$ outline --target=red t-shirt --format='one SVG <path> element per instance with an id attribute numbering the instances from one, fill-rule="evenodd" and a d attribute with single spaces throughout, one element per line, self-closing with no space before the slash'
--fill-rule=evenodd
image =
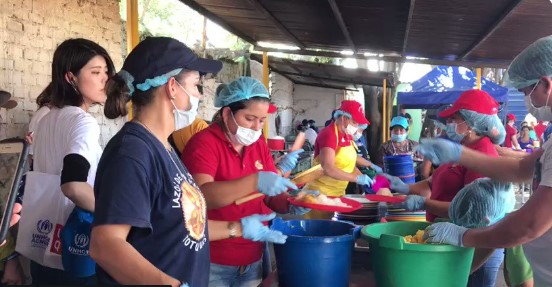
<path id="1" fill-rule="evenodd" d="M 213 177 L 215 181 L 225 181 L 238 179 L 262 171 L 277 172 L 269 150 L 263 137 L 251 145 L 244 147 L 243 156 L 240 156 L 226 137 L 218 124 L 212 124 L 207 128 L 193 136 L 186 146 L 182 154 L 183 162 L 191 174 L 207 174 Z M 251 241 L 241 237 L 210 242 L 211 254 L 211 263 L 233 266 L 243 266 L 251 264 L 261 259 L 264 243 Z M 238 221 L 242 218 L 254 214 L 270 214 L 273 210 L 280 213 L 287 213 L 289 209 L 289 204 L 287 200 L 288 194 L 283 192 L 280 196 L 260 198 L 238 205 L 233 204 L 217 209 L 208 209 L 207 214 L 209 220 L 232 221 Z M 251 193 L 258 192 L 251 189 Z"/>
<path id="2" fill-rule="evenodd" d="M 537 139 L 540 141 L 545 130 L 546 130 L 547 126 L 541 123 L 540 123 L 535 126 L 534 125 L 534 130 L 537 136 Z"/>
<path id="3" fill-rule="evenodd" d="M 332 122 L 331 124 L 321 130 L 319 134 L 315 143 L 315 150 L 314 157 L 318 156 L 322 148 L 328 147 L 336 150 L 337 146 L 342 147 L 346 147 L 351 145 L 352 137 L 342 132 L 337 128 L 338 132 L 339 142 L 335 134 L 336 129 L 335 122 Z"/>
<path id="4" fill-rule="evenodd" d="M 447 163 L 440 166 L 435 170 L 432 176 L 431 189 L 431 194 L 430 199 L 446 202 L 451 202 L 455 195 L 466 185 L 483 176 L 460 165 L 451 163 Z M 483 137 L 483 138 L 467 147 L 493 157 L 498 157 L 498 154 L 494 145 L 488 137 Z M 428 212 L 427 211 L 426 218 L 428 221 L 433 222 L 437 216 Z"/>
<path id="5" fill-rule="evenodd" d="M 517 134 L 517 129 L 509 125 L 506 125 L 505 127 L 506 133 L 506 137 L 504 143 L 504 147 L 511 148 L 513 147 L 511 137 Z"/>

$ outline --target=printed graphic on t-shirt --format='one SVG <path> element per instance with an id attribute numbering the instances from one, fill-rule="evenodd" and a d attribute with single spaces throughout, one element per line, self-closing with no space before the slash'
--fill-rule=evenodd
<path id="1" fill-rule="evenodd" d="M 257 160 L 255 163 L 255 168 L 256 166 L 257 170 L 263 170 L 264 167 L 260 160 Z"/>
<path id="2" fill-rule="evenodd" d="M 203 238 L 205 233 L 206 219 L 206 204 L 204 199 L 199 190 L 195 187 L 191 185 L 186 181 L 183 181 L 181 185 L 182 194 L 181 197 L 181 206 L 183 211 L 184 217 L 185 226 L 188 231 L 190 235 L 193 239 L 198 241 Z"/>

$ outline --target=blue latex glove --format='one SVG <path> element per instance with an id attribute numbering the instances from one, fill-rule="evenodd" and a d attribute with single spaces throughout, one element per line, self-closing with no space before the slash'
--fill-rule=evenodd
<path id="1" fill-rule="evenodd" d="M 311 211 L 311 210 L 312 209 L 308 208 L 297 206 L 290 204 L 289 210 L 289 214 L 296 215 L 303 215 Z M 302 191 L 308 194 L 311 194 L 316 196 L 320 194 L 320 192 L 316 190 L 304 190 Z"/>
<path id="2" fill-rule="evenodd" d="M 425 229 L 424 240 L 427 240 L 428 243 L 447 244 L 452 245 L 459 246 L 463 247 L 463 237 L 465 233 L 468 229 L 448 222 L 442 222 L 440 223 L 436 223 L 429 226 Z"/>
<path id="3" fill-rule="evenodd" d="M 377 175 L 378 174 L 384 173 L 383 172 L 382 168 L 372 163 L 370 167 L 372 169 L 375 171 L 376 171 Z"/>
<path id="4" fill-rule="evenodd" d="M 373 180 L 367 175 L 366 175 L 362 174 L 364 175 L 358 175 L 357 178 L 357 184 L 362 185 L 372 186 L 373 182 Z"/>
<path id="5" fill-rule="evenodd" d="M 179 286 L 182 287 L 188 287 L 190 286 L 186 283 L 183 283 Z"/>
<path id="6" fill-rule="evenodd" d="M 408 194 L 409 192 L 409 185 L 404 183 L 400 178 L 387 174 L 384 173 L 383 176 L 387 178 L 390 184 L 390 189 L 399 193 L 404 194 Z"/>
<path id="7" fill-rule="evenodd" d="M 303 148 L 298 150 L 294 151 L 287 154 L 281 158 L 277 165 L 282 171 L 284 174 L 294 169 L 298 161 L 299 154 L 304 152 Z"/>
<path id="8" fill-rule="evenodd" d="M 408 211 L 413 211 L 424 210 L 425 208 L 425 203 L 426 199 L 424 197 L 417 195 L 408 195 L 405 200 L 405 201 L 400 204 L 400 207 Z"/>
<path id="9" fill-rule="evenodd" d="M 414 150 L 422 155 L 425 159 L 429 159 L 434 164 L 438 165 L 450 162 L 458 162 L 460 158 L 462 150 L 462 146 L 459 144 L 448 140 L 442 139 L 422 139 L 420 145 Z"/>
<path id="10" fill-rule="evenodd" d="M 282 177 L 275 173 L 271 172 L 258 172 L 258 182 L 257 187 L 260 192 L 268 196 L 275 196 L 283 192 L 285 192 L 289 189 L 295 190 L 299 188 L 288 179 Z"/>
<path id="11" fill-rule="evenodd" d="M 253 241 L 270 242 L 281 244 L 285 243 L 287 236 L 283 234 L 279 231 L 270 230 L 269 227 L 264 225 L 263 222 L 269 221 L 275 218 L 276 213 L 272 213 L 268 215 L 255 214 L 241 219 L 242 229 L 242 234 L 243 238 L 248 239 Z"/>

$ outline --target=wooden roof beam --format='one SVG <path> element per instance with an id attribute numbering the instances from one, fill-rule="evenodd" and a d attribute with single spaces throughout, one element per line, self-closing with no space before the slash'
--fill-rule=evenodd
<path id="1" fill-rule="evenodd" d="M 300 77 L 311 78 L 318 81 L 322 80 L 346 83 L 354 85 L 355 84 L 370 85 L 374 83 L 372 83 L 362 82 L 364 83 L 359 82 L 354 79 L 344 78 L 341 79 L 337 78 L 327 77 L 315 75 L 308 73 L 295 73 L 283 72 L 279 72 L 277 73 L 284 74 L 285 74 L 289 76 L 296 76 Z M 380 81 L 382 80 L 377 80 Z"/>
<path id="2" fill-rule="evenodd" d="M 477 61 L 457 60 L 428 59 L 426 58 L 411 58 L 392 56 L 385 56 L 381 57 L 375 56 L 367 56 L 363 54 L 355 54 L 350 56 L 346 56 L 338 52 L 319 51 L 307 50 L 292 50 L 269 48 L 255 46 L 253 50 L 258 51 L 276 52 L 289 54 L 324 57 L 341 58 L 352 58 L 369 60 L 371 59 L 397 63 L 414 63 L 434 65 L 462 66 L 476 68 L 480 67 L 491 68 L 507 68 L 510 62 L 505 60 L 490 61 L 484 62 Z"/>
<path id="3" fill-rule="evenodd" d="M 464 59 L 468 56 L 473 52 L 498 29 L 506 18 L 515 10 L 517 6 L 523 2 L 523 0 L 513 0 L 503 11 L 499 17 L 475 40 L 464 52 L 459 55 L 459 59 Z"/>
<path id="4" fill-rule="evenodd" d="M 271 67 L 271 71 L 277 73 L 295 84 L 309 86 L 325 88 L 337 89 L 340 90 L 357 91 L 359 90 L 357 90 L 341 87 L 330 85 L 325 84 L 321 83 L 319 84 L 300 82 L 302 81 L 297 81 L 290 77 L 291 76 L 278 70 Z"/>
<path id="5" fill-rule="evenodd" d="M 292 80 L 296 85 L 300 85 L 311 86 L 316 87 L 333 89 L 340 90 L 355 91 L 359 91 L 356 89 L 352 89 L 344 87 L 335 86 L 331 85 L 322 84 L 306 83 L 298 81 L 296 82 Z"/>
<path id="6" fill-rule="evenodd" d="M 261 13 L 279 29 L 282 33 L 286 35 L 287 38 L 297 46 L 302 49 L 305 49 L 305 45 L 294 35 L 269 11 L 258 1 L 260 0 L 248 0 L 248 4 L 249 2 L 257 11 Z"/>
<path id="7" fill-rule="evenodd" d="M 286 59 L 285 61 L 284 59 L 284 63 L 288 64 L 291 68 L 297 72 L 298 73 L 285 73 L 288 75 L 297 75 L 299 76 L 304 75 L 302 70 L 295 65 L 292 61 Z M 321 80 L 316 78 L 312 77 L 314 80 L 320 84 L 324 84 Z"/>
<path id="8" fill-rule="evenodd" d="M 403 57 L 406 56 L 406 52 L 408 41 L 409 34 L 411 26 L 412 19 L 415 5 L 415 0 L 410 0 L 409 15 L 408 13 L 407 23 L 406 27 L 405 32 L 403 43 L 402 52 L 401 54 Z"/>
<path id="9" fill-rule="evenodd" d="M 347 27 L 345 23 L 339 8 L 336 3 L 335 0 L 328 0 L 328 2 L 331 8 L 335 18 L 347 42 L 353 52 L 357 51 L 356 47 L 354 43 Z"/>

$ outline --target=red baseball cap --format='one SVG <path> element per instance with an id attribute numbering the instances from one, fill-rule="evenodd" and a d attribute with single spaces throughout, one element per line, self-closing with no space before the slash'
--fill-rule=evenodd
<path id="1" fill-rule="evenodd" d="M 515 115 L 510 113 L 511 114 L 507 114 L 507 119 L 510 120 L 514 120 L 515 122 L 516 118 Z"/>
<path id="2" fill-rule="evenodd" d="M 357 124 L 362 125 L 370 124 L 368 120 L 366 118 L 364 114 L 363 109 L 360 103 L 356 101 L 350 100 L 345 100 L 341 102 L 341 106 L 337 109 L 350 114 L 351 114 L 352 118 Z"/>
<path id="3" fill-rule="evenodd" d="M 499 105 L 488 93 L 482 90 L 473 89 L 463 92 L 460 96 L 454 103 L 451 107 L 439 113 L 439 117 L 448 118 L 460 110 L 468 110 L 483 114 L 494 115 L 498 113 L 498 109 Z"/>
<path id="4" fill-rule="evenodd" d="M 268 113 L 271 114 L 275 113 L 277 111 L 277 107 L 274 104 L 270 103 L 269 106 Z"/>

